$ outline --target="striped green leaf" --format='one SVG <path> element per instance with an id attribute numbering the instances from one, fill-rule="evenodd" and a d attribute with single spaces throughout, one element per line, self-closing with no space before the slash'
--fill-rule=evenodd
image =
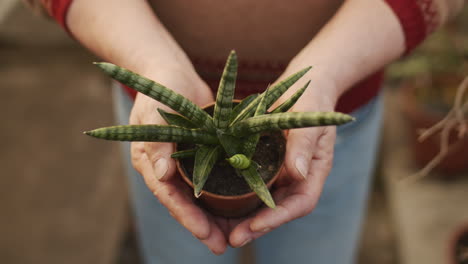
<path id="1" fill-rule="evenodd" d="M 313 67 L 309 66 L 298 72 L 290 76 L 286 79 L 278 83 L 278 84 L 271 88 L 271 90 L 267 98 L 267 108 L 271 107 L 271 105 L 279 99 L 285 92 L 303 76 Z"/>
<path id="2" fill-rule="evenodd" d="M 270 93 L 270 87 L 268 87 L 264 93 L 265 95 L 260 98 L 260 101 L 257 106 L 255 111 L 254 116 L 264 115 L 267 109 L 267 99 Z"/>
<path id="3" fill-rule="evenodd" d="M 231 51 L 226 63 L 222 76 L 220 81 L 215 104 L 213 118 L 214 124 L 217 129 L 225 130 L 228 126 L 230 122 L 231 115 L 232 109 L 232 103 L 234 96 L 235 85 L 237 76 L 237 56 L 235 51 Z"/>
<path id="4" fill-rule="evenodd" d="M 222 148 L 218 145 L 219 146 L 203 146 L 198 149 L 195 155 L 195 159 L 193 176 L 194 194 L 197 199 L 200 195 L 204 185 L 212 169 L 219 157 L 221 153 Z"/>
<path id="5" fill-rule="evenodd" d="M 232 156 L 242 152 L 243 140 L 239 138 L 238 138 L 219 130 L 217 134 L 218 139 L 228 156 Z"/>
<path id="6" fill-rule="evenodd" d="M 280 113 L 265 115 L 254 117 L 241 121 L 230 128 L 229 132 L 234 136 L 239 137 L 270 130 L 281 129 L 288 129 L 319 126 L 339 125 L 354 121 L 354 118 L 346 114 L 334 112 L 287 112 L 285 113 Z"/>
<path id="7" fill-rule="evenodd" d="M 172 153 L 171 156 L 172 158 L 177 159 L 181 159 L 194 157 L 197 150 L 198 149 L 191 149 L 187 150 L 184 150 Z"/>
<path id="8" fill-rule="evenodd" d="M 309 71 L 312 67 L 308 67 L 290 76 L 286 79 L 278 83 L 272 87 L 266 102 L 267 104 L 267 109 L 285 92 L 298 80 Z M 259 96 L 236 117 L 231 123 L 232 125 L 246 118 L 250 117 L 255 113 L 256 107 L 260 100 L 262 96 Z"/>
<path id="9" fill-rule="evenodd" d="M 176 126 L 166 125 L 126 125 L 124 126 L 116 126 L 100 128 L 85 132 L 86 135 L 102 139 L 122 141 L 137 141 L 160 142 L 193 143 L 198 144 L 219 144 L 217 137 L 199 129 L 189 129 Z"/>
<path id="10" fill-rule="evenodd" d="M 252 158 L 253 154 L 254 154 L 260 137 L 260 133 L 255 133 L 253 134 L 248 136 L 245 141 L 244 141 L 242 146 L 243 148 L 243 152 L 249 159 Z M 254 116 L 258 116 L 263 115 L 266 111 L 267 110 L 266 105 L 266 99 L 269 93 L 269 88 L 267 88 L 267 89 L 264 96 L 262 96 L 260 101 L 255 112 Z"/>
<path id="11" fill-rule="evenodd" d="M 158 108 L 157 110 L 166 122 L 170 125 L 171 125 L 188 128 L 198 128 L 198 126 L 186 118 L 180 115 L 167 112 L 162 109 Z"/>
<path id="12" fill-rule="evenodd" d="M 194 123 L 199 124 L 204 128 L 213 131 L 214 129 L 213 121 L 210 115 L 185 97 L 167 88 L 162 85 L 119 66 L 109 63 L 94 63 L 107 74 L 116 80 L 166 105 L 177 112 L 186 117 Z"/>
<path id="13" fill-rule="evenodd" d="M 250 166 L 246 169 L 242 170 L 238 170 L 244 178 L 250 187 L 267 206 L 271 208 L 275 208 L 276 206 L 274 201 L 265 183 L 260 175 L 258 171 L 258 166 L 255 162 L 251 162 Z"/>
<path id="14" fill-rule="evenodd" d="M 231 122 L 232 122 L 242 110 L 250 104 L 253 100 L 259 96 L 259 94 L 253 94 L 245 98 L 238 104 L 234 107 L 231 113 L 230 123 Z"/>
<path id="15" fill-rule="evenodd" d="M 310 79 L 304 86 L 293 94 L 290 98 L 285 101 L 279 106 L 272 111 L 271 113 L 279 113 L 286 112 L 295 104 L 305 91 L 308 86 L 310 82 Z"/>

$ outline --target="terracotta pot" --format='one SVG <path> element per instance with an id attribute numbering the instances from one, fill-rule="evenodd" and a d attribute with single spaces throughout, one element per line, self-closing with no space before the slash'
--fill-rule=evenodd
<path id="1" fill-rule="evenodd" d="M 400 89 L 400 95 L 402 106 L 402 110 L 407 120 L 412 154 L 416 163 L 422 167 L 428 163 L 439 153 L 440 147 L 440 133 L 436 133 L 420 143 L 418 140 L 420 129 L 426 129 L 432 126 L 444 118 L 444 114 L 435 111 L 431 111 L 429 107 L 423 105 L 417 101 L 415 94 L 415 87 L 406 82 Z M 468 169 L 468 139 L 466 136 L 463 140 L 458 140 L 457 131 L 453 130 L 449 137 L 449 144 L 456 142 L 458 143 L 450 150 L 448 154 L 435 169 L 442 172 L 446 175 L 451 176 Z"/>
<path id="2" fill-rule="evenodd" d="M 466 224 L 461 226 L 461 228 L 457 229 L 452 236 L 448 244 L 448 248 L 447 252 L 448 258 L 447 264 L 467 264 L 468 262 L 468 244 L 464 246 L 466 253 L 464 254 L 461 253 L 459 244 L 461 239 L 465 240 L 467 244 L 468 240 L 468 223 Z"/>
<path id="3" fill-rule="evenodd" d="M 237 218 L 245 216 L 251 213 L 263 203 L 253 191 L 242 195 L 226 196 L 217 194 L 203 190 L 201 195 L 198 199 L 202 206 L 210 212 L 215 215 L 231 218 Z M 193 189 L 193 184 L 186 171 L 178 159 L 176 162 L 179 173 L 185 182 Z M 266 184 L 269 189 L 270 189 L 278 178 L 283 167 L 284 157 L 284 152 L 282 160 L 278 170 L 275 174 Z M 213 103 L 202 108 L 205 109 L 211 107 L 215 104 Z M 240 101 L 235 100 L 235 104 Z M 282 131 L 282 135 L 284 139 L 284 134 Z"/>
<path id="4" fill-rule="evenodd" d="M 251 213 L 260 206 L 262 202 L 254 192 L 250 192 L 242 195 L 230 196 L 225 196 L 212 193 L 204 190 L 201 195 L 198 199 L 205 209 L 212 213 L 212 214 L 229 218 L 239 218 L 247 215 Z M 193 189 L 193 183 L 188 177 L 181 165 L 179 161 L 177 161 L 178 170 L 184 181 Z M 280 172 L 282 168 L 280 168 L 273 178 L 267 183 L 268 188 L 270 189 L 279 176 Z"/>

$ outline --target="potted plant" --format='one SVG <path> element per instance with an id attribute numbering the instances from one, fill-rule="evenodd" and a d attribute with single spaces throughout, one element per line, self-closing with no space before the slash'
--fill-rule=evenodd
<path id="1" fill-rule="evenodd" d="M 146 141 L 173 142 L 177 144 L 177 151 L 171 156 L 177 159 L 179 171 L 184 179 L 194 190 L 194 196 L 200 199 L 203 205 L 214 214 L 230 217 L 238 217 L 251 213 L 262 201 L 268 206 L 274 209 L 275 203 L 269 190 L 279 173 L 282 166 L 285 148 L 285 140 L 280 129 L 288 129 L 317 126 L 340 125 L 354 120 L 350 115 L 333 112 L 287 112 L 301 96 L 307 87 L 308 83 L 283 103 L 270 112 L 266 112 L 279 97 L 312 67 L 306 68 L 271 87 L 261 94 L 252 95 L 235 104 L 233 100 L 237 70 L 237 57 L 233 50 L 228 57 L 221 79 L 214 106 L 202 109 L 181 95 L 151 80 L 118 66 L 108 63 L 96 63 L 102 70 L 116 80 L 168 106 L 181 115 L 169 113 L 159 109 L 159 112 L 169 125 L 132 125 L 107 127 L 85 132 L 85 134 L 101 139 L 125 141 Z M 230 187 L 238 184 L 239 190 L 222 190 L 226 186 Z"/>
<path id="2" fill-rule="evenodd" d="M 408 124 L 412 152 L 415 161 L 424 168 L 416 175 L 421 176 L 428 174 L 430 170 L 435 169 L 441 171 L 446 175 L 452 176 L 467 169 L 466 155 L 468 155 L 468 139 L 465 128 L 468 124 L 466 103 L 468 99 L 468 94 L 465 87 L 468 74 L 468 50 L 465 45 L 459 45 L 461 48 L 456 48 L 449 32 L 440 30 L 410 57 L 403 61 L 393 64 L 387 74 L 391 80 L 403 80 L 400 91 L 401 107 Z M 468 39 L 458 39 L 459 43 L 466 43 Z"/>
<path id="3" fill-rule="evenodd" d="M 465 224 L 454 233 L 449 244 L 448 252 L 449 260 L 447 263 L 452 264 L 468 264 L 468 224 Z"/>

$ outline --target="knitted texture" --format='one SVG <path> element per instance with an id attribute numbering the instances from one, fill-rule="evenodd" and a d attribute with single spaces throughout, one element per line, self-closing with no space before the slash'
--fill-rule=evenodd
<path id="1" fill-rule="evenodd" d="M 67 12 L 72 0 L 22 0 L 27 4 L 37 11 L 42 10 L 46 12 L 50 16 L 56 20 L 68 33 L 70 33 L 66 24 L 66 18 Z"/>
<path id="2" fill-rule="evenodd" d="M 439 23 L 439 16 L 437 9 L 433 0 L 385 0 L 398 18 L 402 27 L 405 37 L 406 54 L 410 53 L 415 47 L 425 39 L 427 35 L 434 31 L 437 27 Z"/>
<path id="3" fill-rule="evenodd" d="M 407 0 L 386 0 L 395 12 L 402 23 L 407 41 L 407 50 L 411 50 L 437 25 L 436 20 L 437 14 L 431 0 L 419 0 L 415 1 Z M 236 98 L 243 98 L 253 93 L 259 93 L 264 91 L 268 85 L 275 81 L 286 68 L 286 63 L 280 63 L 266 62 L 262 63 L 256 62 L 240 62 L 239 67 L 239 78 L 237 81 Z M 351 112 L 369 101 L 378 94 L 381 86 L 383 73 L 380 71 L 375 74 L 360 82 L 343 95 L 338 102 L 336 110 L 347 113 Z M 217 90 L 219 78 L 221 74 L 224 64 L 221 60 L 217 61 L 193 58 L 192 60 L 196 69 L 200 75 L 207 83 L 214 92 Z M 66 23 L 66 18 L 67 12 L 73 0 L 24 0 L 31 5 L 36 6 L 41 5 L 48 13 L 52 17 L 69 33 L 70 33 Z M 124 87 L 132 98 L 135 98 L 137 92 L 130 88 Z M 246 74 L 247 78 L 242 78 L 244 71 Z"/>

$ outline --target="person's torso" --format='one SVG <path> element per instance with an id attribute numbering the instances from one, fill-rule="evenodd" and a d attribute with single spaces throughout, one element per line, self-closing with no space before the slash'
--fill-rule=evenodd
<path id="1" fill-rule="evenodd" d="M 229 1 L 209 0 L 186 1 L 182 0 L 149 0 L 155 13 L 175 39 L 191 59 L 198 73 L 209 85 L 215 93 L 226 59 L 231 49 L 237 50 L 239 65 L 236 87 L 236 94 L 238 98 L 242 98 L 250 94 L 264 91 L 270 83 L 274 82 L 285 69 L 290 60 L 306 46 L 337 11 L 345 0 L 233 0 Z M 378 94 L 382 80 L 383 72 L 379 71 L 357 84 L 341 97 L 337 105 L 337 110 L 348 113 L 358 108 L 368 102 Z M 130 93 L 134 96 L 134 92 L 129 88 Z M 311 62 L 313 67 L 313 58 Z"/>
<path id="2" fill-rule="evenodd" d="M 190 1 L 180 0 L 152 0 L 150 1 L 157 16 L 189 56 L 199 58 L 224 61 L 230 50 L 236 49 L 240 61 L 259 62 L 267 61 L 278 62 L 287 62 L 303 48 L 336 12 L 343 0 L 295 0 L 291 1 L 277 0 L 241 0 L 227 1 L 205 0 Z"/>

